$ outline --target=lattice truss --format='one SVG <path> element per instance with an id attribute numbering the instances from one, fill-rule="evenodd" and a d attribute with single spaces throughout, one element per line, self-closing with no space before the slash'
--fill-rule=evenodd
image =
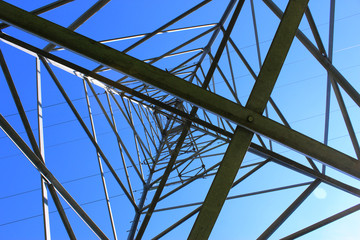
<path id="1" fill-rule="evenodd" d="M 143 239 L 208 239 L 291 239 L 302 236 L 318 239 L 330 235 L 337 237 L 358 234 L 360 184 L 359 145 L 357 138 L 359 134 L 360 70 L 358 62 L 360 36 L 354 30 L 359 22 L 360 5 L 354 0 L 335 4 L 335 0 L 245 1 L 224 0 L 186 1 L 82 1 L 58 0 L 42 7 L 43 1 L 0 1 L 1 76 L 0 157 L 1 166 L 0 235 L 2 239 L 46 238 L 63 239 Z"/>

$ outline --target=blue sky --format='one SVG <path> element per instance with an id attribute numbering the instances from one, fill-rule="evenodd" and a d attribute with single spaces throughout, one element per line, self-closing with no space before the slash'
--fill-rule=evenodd
<path id="1" fill-rule="evenodd" d="M 108 236 L 112 236 L 94 148 L 42 65 L 42 77 L 44 116 L 45 157 L 47 166 L 70 193 Z M 292 128 L 321 142 L 323 142 L 327 72 L 295 38 L 273 92 L 272 97 L 286 117 Z M 4 134 L 0 132 L 0 165 L 3 171 L 0 177 L 0 239 L 38 239 L 43 237 L 40 180 L 40 174 Z M 76 31 L 97 41 L 150 32 L 192 7 L 201 1 L 113 1 L 104 7 Z M 212 233 L 210 239 L 255 239 L 305 190 L 306 186 L 232 200 L 226 202 Z M 360 3 L 355 0 L 350 0 L 345 3 L 336 2 L 333 64 L 346 78 L 356 90 L 360 90 L 359 73 L 360 33 L 355 29 L 360 19 Z M 321 182 L 319 187 L 326 192 L 326 197 L 322 198 L 313 193 L 273 235 L 271 239 L 277 239 L 359 203 L 358 198 Z M 35 58 L 1 41 L 0 46 L 35 135 L 37 130 L 36 111 Z M 312 181 L 312 179 L 271 162 L 229 192 L 230 196 Z M 130 55 L 142 60 L 156 57 L 212 27 L 197 29 L 159 35 L 129 52 Z M 231 37 L 256 73 L 259 69 L 249 0 L 245 2 Z M 124 183 L 126 179 L 115 137 L 92 94 L 90 98 L 99 144 Z M 105 166 L 105 174 L 119 239 L 126 239 L 134 213 L 131 205 Z M 332 91 L 330 113 L 329 146 L 356 158 L 352 145 L 333 92 Z M 356 225 L 360 217 L 359 213 L 355 213 L 305 236 L 300 239 L 355 239 L 360 233 Z M 262 61 L 265 57 L 279 22 L 277 18 L 262 1 L 254 1 Z M 82 79 L 55 67 L 51 67 L 86 123 L 90 127 Z M 172 29 L 218 22 L 226 6 L 227 1 L 215 0 L 167 29 Z M 192 184 L 157 205 L 161 208 L 202 201 L 212 181 L 213 175 Z M 66 27 L 96 1 L 77 0 L 40 16 Z M 2 73 L 0 79 L 0 112 L 29 145 L 29 143 Z M 143 239 L 149 239 L 197 207 L 189 207 L 154 213 Z M 228 48 L 233 65 L 238 97 L 241 103 L 245 104 L 254 82 L 233 48 Z M 309 5 L 326 49 L 328 45 L 329 19 L 329 0 L 312 0 Z M 119 134 L 127 146 L 131 156 L 137 161 L 137 152 L 132 130 L 112 99 L 113 107 Z M 96 237 L 75 213 L 62 201 L 78 239 L 96 239 Z M 49 200 L 52 239 L 63 239 L 67 237 L 53 202 Z M 7 28 L 3 32 L 42 49 L 46 45 L 45 41 L 15 28 Z M 88 69 L 94 69 L 98 64 L 68 51 L 57 51 L 53 53 Z M 355 132 L 359 137 L 359 108 L 342 90 L 343 95 Z M 235 100 L 217 70 L 210 89 L 231 100 Z M 167 235 L 163 239 L 185 239 L 190 232 L 195 216 Z M 154 66 L 169 70 L 196 53 L 190 53 L 157 61 Z M 146 133 L 135 110 L 145 114 L 148 108 L 130 102 L 135 126 L 144 142 L 146 142 Z M 303 156 L 275 142 L 272 150 L 309 167 Z M 327 167 L 328 175 L 355 187 L 360 187 L 359 181 Z M 142 185 L 133 168 L 128 167 L 136 202 L 141 197 Z M 223 153 L 226 149 L 225 145 L 204 154 L 205 167 L 209 167 L 221 160 L 222 155 L 206 157 L 207 154 Z M 15 5 L 29 11 L 46 4 L 42 1 L 10 1 Z M 203 48 L 210 39 L 210 33 L 178 51 Z M 138 39 L 113 42 L 107 45 L 122 51 Z M 224 52 L 219 64 L 227 77 L 231 78 L 227 56 Z M 304 18 L 299 27 L 309 39 L 314 42 L 309 26 Z M 248 152 L 242 164 L 250 164 L 264 160 Z M 116 81 L 123 75 L 114 71 L 107 71 L 100 74 Z M 102 102 L 106 105 L 106 96 L 102 88 L 94 86 Z M 214 139 L 211 135 L 199 139 L 199 147 Z M 214 56 L 222 36 L 221 32 L 211 49 Z M 269 106 L 269 118 L 280 122 L 273 109 Z M 208 55 L 202 65 L 205 71 L 210 67 Z M 150 131 L 150 124 L 155 124 L 153 118 L 145 122 L 145 128 Z M 124 110 L 129 101 L 118 98 L 121 106 Z M 286 1 L 275 1 L 282 10 L 286 7 Z M 247 169 L 239 171 L 237 179 L 246 173 Z M 191 166 L 196 167 L 201 165 L 198 158 Z M 219 146 L 224 142 L 217 140 L 212 146 Z M 179 180 L 174 173 L 169 179 Z M 170 191 L 175 186 L 169 186 L 164 192 Z M 146 204 L 155 192 L 151 191 Z M 198 131 L 194 131 L 194 136 L 201 135 Z M 162 122 L 166 122 L 166 117 L 160 117 Z M 155 154 L 155 148 L 150 144 L 150 148 Z M 216 122 L 216 118 L 210 114 L 210 118 Z M 141 152 L 140 160 L 146 159 Z M 148 172 L 144 163 L 145 177 Z M 184 153 L 179 159 L 189 156 Z M 130 167 L 129 159 L 124 157 Z M 260 142 L 254 137 L 255 144 Z"/>

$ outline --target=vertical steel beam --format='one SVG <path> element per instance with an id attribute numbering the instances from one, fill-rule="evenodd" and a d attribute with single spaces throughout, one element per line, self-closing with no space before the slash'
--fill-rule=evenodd
<path id="1" fill-rule="evenodd" d="M 6 80 L 15 103 L 17 110 L 19 113 L 21 120 L 26 132 L 27 136 L 34 151 L 37 157 L 43 162 L 42 155 L 36 142 L 36 140 L 31 128 L 30 124 L 28 120 L 15 86 L 3 55 L 0 50 L 0 64 L 4 74 Z M 73 232 L 69 222 L 66 216 L 59 199 L 56 194 L 55 188 L 51 185 L 48 185 L 50 193 L 57 208 L 63 223 L 71 240 L 76 238 Z"/>
<path id="2" fill-rule="evenodd" d="M 111 227 L 113 232 L 114 239 L 117 240 L 117 235 L 114 221 L 111 206 L 105 178 L 102 164 L 101 159 L 101 157 L 98 151 L 96 151 L 96 154 L 98 162 L 100 173 L 100 175 L 103 187 L 106 203 L 110 220 Z M 83 83 L 85 95 L 87 106 L 92 131 L 95 142 L 97 142 L 97 138 L 96 133 L 91 107 L 85 79 L 83 79 Z"/>
<path id="3" fill-rule="evenodd" d="M 38 131 L 38 137 L 39 141 L 38 143 L 39 149 L 41 156 L 41 158 L 45 164 L 44 138 L 43 131 L 43 123 L 42 100 L 41 81 L 40 62 L 39 58 L 36 58 L 36 78 L 37 100 L 37 109 Z M 42 176 L 41 179 L 41 185 L 42 197 L 43 213 L 44 229 L 45 239 L 47 240 L 51 240 L 50 229 L 49 209 L 48 202 L 47 183 L 46 181 Z"/>
<path id="4" fill-rule="evenodd" d="M 210 188 L 191 231 L 188 239 L 207 239 L 210 234 L 232 185 L 239 168 L 250 144 L 253 133 L 237 126 L 237 128 L 217 173 Z M 294 1 L 290 0 L 276 33 L 258 77 L 245 107 L 261 114 L 264 110 L 286 57 L 304 12 L 307 6 L 308 0 Z M 248 121 L 251 122 L 254 120 L 252 116 L 248 116 Z"/>

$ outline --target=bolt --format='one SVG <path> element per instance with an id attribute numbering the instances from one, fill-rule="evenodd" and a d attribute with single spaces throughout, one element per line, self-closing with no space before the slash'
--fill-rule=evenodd
<path id="1" fill-rule="evenodd" d="M 247 118 L 248 123 L 249 122 L 253 122 L 254 119 L 253 116 L 249 115 Z"/>

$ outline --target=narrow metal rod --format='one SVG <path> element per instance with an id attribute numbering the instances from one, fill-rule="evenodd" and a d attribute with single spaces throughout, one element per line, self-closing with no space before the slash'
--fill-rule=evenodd
<path id="1" fill-rule="evenodd" d="M 134 168 L 136 172 L 143 184 L 145 184 L 145 181 L 142 174 L 141 173 L 138 169 L 135 163 L 127 149 L 125 145 L 120 136 L 116 130 L 105 109 L 99 98 L 96 93 L 93 87 L 90 83 L 88 79 L 85 76 L 84 80 L 85 79 L 97 102 L 101 110 L 116 137 L 118 142 L 120 143 L 124 150 L 127 156 L 133 165 Z"/>
<path id="2" fill-rule="evenodd" d="M 47 12 L 51 10 L 66 4 L 75 0 L 59 0 L 41 7 L 31 11 L 29 12 L 35 15 L 39 15 L 43 13 Z M 0 30 L 2 30 L 8 27 L 9 27 L 9 25 L 5 23 L 1 23 L 0 26 Z"/>
<path id="3" fill-rule="evenodd" d="M 244 64 L 252 76 L 255 81 L 257 80 L 257 76 L 250 66 L 247 61 L 231 38 L 230 37 L 229 41 L 232 46 Z M 270 103 L 286 127 L 291 128 L 290 125 L 285 118 L 276 104 L 270 96 L 269 101 Z M 307 156 L 306 157 L 307 160 L 315 171 L 319 171 L 320 172 L 316 165 L 315 164 L 312 159 Z"/>
<path id="4" fill-rule="evenodd" d="M 129 187 L 130 193 L 133 199 L 135 199 L 133 192 L 133 191 L 129 175 L 127 168 L 127 167 L 124 156 L 121 144 L 117 141 L 117 142 L 119 149 L 120 154 L 123 166 L 123 167 L 127 181 Z M 110 114 L 112 119 L 112 123 L 116 132 L 117 132 L 117 126 L 115 120 L 115 119 L 112 108 L 111 103 L 109 96 L 109 93 L 110 92 L 106 91 L 106 95 L 108 104 L 110 110 Z"/>
<path id="5" fill-rule="evenodd" d="M 156 34 L 157 35 L 167 33 L 177 32 L 181 31 L 197 29 L 209 27 L 212 27 L 216 25 L 217 24 L 213 23 L 211 24 L 206 24 L 193 26 L 187 27 L 178 28 L 167 30 L 161 31 Z M 151 33 L 143 33 L 145 34 L 140 34 L 123 37 L 115 38 L 104 40 L 99 41 L 99 43 L 110 43 L 118 41 L 127 40 L 143 37 Z M 53 51 L 60 51 L 65 49 L 61 47 L 53 49 Z"/>
<path id="6" fill-rule="evenodd" d="M 340 212 L 318 222 L 305 228 L 294 233 L 283 238 L 280 239 L 283 240 L 291 240 L 299 237 L 304 235 L 308 233 L 324 226 L 342 218 L 355 212 L 360 210 L 360 204 L 359 204 Z"/>
<path id="7" fill-rule="evenodd" d="M 52 174 L 46 167 L 39 157 L 33 152 L 10 125 L 0 113 L 0 127 L 23 153 L 37 169 L 47 181 L 53 185 L 59 193 L 90 228 L 100 239 L 108 239 L 106 236 L 98 227 L 79 205 L 65 189 L 61 184 Z"/>
<path id="8" fill-rule="evenodd" d="M 294 188 L 305 186 L 310 184 L 313 182 L 306 182 L 304 183 L 296 184 L 275 188 L 264 190 L 253 192 L 242 194 L 231 196 L 227 197 L 226 200 L 231 200 L 246 197 L 258 195 L 268 193 L 284 190 Z M 155 212 L 165 211 L 177 209 L 182 208 L 190 207 L 200 205 L 204 203 L 202 202 L 193 202 L 195 203 L 184 204 L 166 208 L 156 209 Z"/>
<path id="9" fill-rule="evenodd" d="M 6 11 L 0 11 L 0 18 L 33 32 L 53 41 L 58 42 L 77 52 L 85 55 L 100 62 L 104 62 L 119 71 L 127 71 L 123 64 L 125 59 L 133 64 L 134 70 L 131 75 L 166 91 L 215 113 L 222 116 L 226 116 L 227 119 L 252 131 L 257 132 L 283 144 L 304 154 L 312 157 L 354 177 L 359 177 L 356 160 L 349 156 L 324 145 L 323 144 L 262 116 L 249 109 L 241 107 L 234 103 L 220 96 L 215 95 L 209 92 L 150 65 L 145 66 L 143 62 L 139 61 L 103 45 L 99 45 L 95 42 L 79 34 L 67 30 L 57 25 L 27 13 L 0 0 L 0 9 L 6 9 Z M 112 86 L 120 90 L 124 89 L 130 92 L 134 95 L 138 95 L 138 93 L 109 79 L 98 76 L 96 78 L 107 85 Z M 26 46 L 26 49 L 39 50 L 22 42 L 0 33 L 1 38 Z M 26 15 L 33 21 L 30 26 L 20 18 L 13 17 L 9 12 L 14 11 L 22 16 Z M 101 58 L 102 54 L 98 54 L 95 50 L 96 49 L 110 55 L 118 61 L 111 61 L 107 58 Z M 63 38 L 70 35 L 83 43 L 81 46 Z M 34 29 L 30 28 L 36 23 L 37 24 L 52 26 L 44 31 L 41 27 Z M 255 121 L 250 123 L 246 120 L 248 115 L 254 116 Z M 167 105 L 157 101 L 158 106 L 164 105 L 164 109 L 170 109 Z M 49 32 L 54 32 L 58 33 L 55 40 Z M 90 76 L 94 76 L 90 71 L 84 70 Z M 83 46 L 89 46 L 91 42 L 92 49 Z M 141 95 L 143 99 L 147 99 L 145 95 Z M 149 99 L 148 102 L 154 102 L 154 100 Z M 42 52 L 45 55 L 55 57 Z M 187 88 L 192 91 L 184 91 Z M 67 62 L 70 66 L 74 66 Z"/>
<path id="10" fill-rule="evenodd" d="M 276 163 L 295 171 L 304 174 L 304 175 L 315 179 L 318 178 L 323 182 L 328 184 L 338 189 L 342 190 L 351 194 L 357 197 L 360 197 L 360 189 L 354 187 L 337 180 L 312 169 L 298 163 L 281 155 L 264 148 L 256 144 L 251 143 L 249 151 L 250 152 L 259 156 L 269 158 Z"/>
<path id="11" fill-rule="evenodd" d="M 111 206 L 105 179 L 103 168 L 101 161 L 101 157 L 98 151 L 96 151 L 96 154 L 98 162 L 100 174 L 101 179 L 103 187 L 105 198 L 108 211 L 109 217 L 110 222 L 113 233 L 114 239 L 117 240 L 117 237 L 115 225 L 112 212 Z M 87 106 L 93 136 L 95 142 L 97 143 L 97 139 L 94 122 L 91 108 L 90 101 L 86 85 L 86 82 L 83 78 L 83 84 L 85 95 Z"/>
<path id="12" fill-rule="evenodd" d="M 71 24 L 68 27 L 69 30 L 74 31 L 84 23 L 97 12 L 109 2 L 111 1 L 109 0 L 99 0 L 94 4 L 78 18 Z M 49 52 L 57 45 L 50 43 L 48 45 L 44 47 L 44 51 Z"/>
<path id="13" fill-rule="evenodd" d="M 152 64 L 164 58 L 175 51 L 184 47 L 206 35 L 213 31 L 217 28 L 216 26 L 214 27 L 209 29 L 198 35 L 183 43 L 170 50 L 163 54 L 158 57 L 155 58 L 147 63 Z M 116 81 L 119 82 L 120 82 L 124 80 L 125 79 L 129 78 L 129 76 L 125 76 Z"/>
<path id="14" fill-rule="evenodd" d="M 207 173 L 212 170 L 213 170 L 220 165 L 220 162 L 214 165 L 206 171 L 205 171 L 200 175 L 193 178 L 185 182 L 185 183 L 171 191 L 162 197 L 159 201 L 167 197 L 184 187 L 192 182 L 197 179 L 204 176 Z M 258 170 L 262 167 L 268 162 L 270 162 L 267 160 L 265 161 L 264 161 L 259 164 L 254 168 L 233 183 L 232 187 L 234 187 L 241 182 Z"/>
<path id="15" fill-rule="evenodd" d="M 138 162 L 141 174 L 143 174 L 142 175 L 144 179 L 144 175 L 142 167 L 140 154 L 139 147 L 138 138 L 140 138 L 140 137 L 137 132 L 135 136 L 135 134 L 133 135 L 135 143 L 137 155 L 138 157 Z M 134 126 L 134 122 L 131 108 L 130 103 L 132 101 L 128 100 L 128 109 L 129 115 L 128 117 L 130 121 L 132 126 Z M 150 157 L 152 157 L 151 154 L 144 144 L 143 147 L 146 148 L 148 153 Z M 146 159 L 146 157 L 144 154 L 144 159 Z M 123 98 L 122 100 L 124 100 Z"/>
<path id="16" fill-rule="evenodd" d="M 142 124 L 145 137 L 146 138 L 147 146 L 152 157 L 152 151 L 150 146 L 150 142 L 151 141 L 153 144 L 154 147 L 156 147 L 156 145 L 154 141 L 153 143 L 151 137 L 145 125 L 143 117 L 141 113 L 140 107 L 141 107 L 138 103 L 137 105 L 138 109 L 136 109 L 132 101 L 131 102 L 131 103 L 134 109 L 136 114 L 140 120 L 141 124 Z M 150 139 L 151 140 L 149 142 L 149 137 Z"/>
<path id="17" fill-rule="evenodd" d="M 198 212 L 199 212 L 202 207 L 203 206 L 199 206 L 198 208 L 194 210 L 189 214 L 175 223 L 155 237 L 152 239 L 158 239 L 166 234 L 185 221 Z M 240 182 L 244 180 L 249 176 L 266 164 L 269 161 L 267 160 L 263 162 L 239 179 L 238 182 Z M 236 184 L 231 186 L 233 187 L 237 185 Z"/>
<path id="18" fill-rule="evenodd" d="M 317 28 L 310 10 L 309 7 L 308 7 L 305 12 L 306 17 L 308 21 L 310 28 L 313 34 L 315 40 L 317 44 L 319 50 L 321 54 L 326 55 L 326 51 L 324 46 Z M 331 26 L 331 23 L 330 24 Z"/>
<path id="19" fill-rule="evenodd" d="M 347 110 L 345 103 L 342 96 L 341 92 L 337 83 L 332 76 L 328 73 L 327 84 L 327 90 L 330 91 L 331 87 L 329 86 L 330 82 L 332 86 L 343 117 L 348 131 L 355 151 L 357 158 L 360 159 L 360 149 L 358 141 L 354 130 L 349 116 Z M 335 8 L 335 0 L 331 0 L 330 11 L 330 20 L 329 35 L 328 58 L 330 62 L 332 62 L 333 52 L 334 30 Z M 329 118 L 330 98 L 330 94 L 331 93 L 327 92 L 327 101 L 329 97 L 329 106 L 327 106 L 326 110 L 328 111 L 326 117 Z M 326 131 L 326 144 L 328 140 L 328 134 Z M 329 119 L 327 119 L 327 127 L 329 123 L 328 124 Z M 324 141 L 325 143 L 325 138 Z"/>
<path id="20" fill-rule="evenodd" d="M 160 141 L 155 158 L 155 161 L 151 170 L 150 171 L 146 184 L 146 185 L 143 186 L 143 191 L 138 205 L 139 209 L 136 213 L 133 220 L 130 231 L 129 230 L 128 240 L 133 240 L 138 226 L 142 210 L 145 203 L 146 198 L 150 188 L 150 184 L 152 177 L 154 173 L 154 170 L 163 150 L 167 136 L 166 131 L 168 127 L 169 127 L 171 122 L 171 118 L 169 118 L 166 123 L 164 130 L 165 130 L 161 140 Z"/>
<path id="21" fill-rule="evenodd" d="M 93 144 L 96 149 L 99 153 L 117 182 L 133 206 L 134 206 L 135 210 L 137 210 L 137 206 L 125 187 L 108 160 L 97 143 L 95 141 L 86 125 L 77 111 L 75 107 L 72 103 L 70 99 L 67 95 L 65 91 L 62 87 L 60 83 L 47 62 L 46 61 L 42 56 L 39 56 L 42 62 L 49 73 L 51 77 L 61 93 L 74 114 L 87 135 L 90 140 Z"/>
<path id="22" fill-rule="evenodd" d="M 224 156 L 223 160 L 206 196 L 204 203 L 197 217 L 189 235 L 188 239 L 207 239 L 210 235 L 235 178 L 247 151 L 254 133 L 238 126 Z M 249 109 L 259 114 L 262 114 L 266 106 L 276 82 L 281 69 L 294 38 L 295 34 L 308 3 L 308 0 L 300 0 L 298 1 L 289 1 L 286 8 L 284 16 L 281 20 L 257 79 L 251 92 L 246 105 L 246 109 Z M 250 114 L 250 121 L 253 122 L 253 118 Z"/>
<path id="23" fill-rule="evenodd" d="M 259 68 L 260 70 L 262 66 L 262 62 L 260 48 L 258 33 L 256 21 L 255 10 L 253 0 L 250 1 L 251 5 L 251 8 L 253 24 L 255 36 L 256 44 L 258 59 Z M 266 105 L 265 110 L 265 116 L 268 117 L 268 109 Z M 272 142 L 270 138 L 269 141 L 270 150 L 272 150 Z M 256 137 L 260 138 L 259 136 Z"/>
<path id="24" fill-rule="evenodd" d="M 179 138 L 176 146 L 172 154 L 167 167 L 165 171 L 158 187 L 155 193 L 152 201 L 148 211 L 143 220 L 143 222 L 135 239 L 141 239 L 148 223 L 154 210 L 158 200 L 160 197 L 163 189 L 170 174 L 172 170 L 173 164 L 174 164 L 182 145 L 189 130 L 192 122 L 188 121 L 184 124 L 184 128 Z M 224 35 L 219 47 L 217 51 L 213 62 L 209 70 L 203 83 L 202 88 L 205 89 L 208 87 L 210 80 L 215 70 L 215 68 L 221 56 L 227 41 L 234 26 L 241 9 L 244 1 L 240 1 L 234 12 L 227 29 Z M 195 116 L 198 109 L 197 107 L 193 107 L 191 111 L 190 115 Z"/>
<path id="25" fill-rule="evenodd" d="M 309 51 L 318 61 L 334 78 L 334 79 L 345 91 L 353 100 L 360 108 L 360 94 L 356 90 L 346 79 L 332 64 L 327 57 L 322 55 L 320 52 L 304 34 L 299 30 L 297 30 L 296 36 Z M 283 13 L 272 0 L 263 0 L 264 3 L 274 12 L 277 17 L 281 19 L 283 15 Z"/>
<path id="26" fill-rule="evenodd" d="M 231 75 L 233 85 L 233 89 L 235 93 L 236 96 L 238 96 L 237 92 L 237 88 L 236 86 L 234 74 L 232 65 L 230 53 L 229 48 L 227 43 L 226 45 L 226 49 L 228 61 Z"/>
<path id="27" fill-rule="evenodd" d="M 54 185 L 53 185 L 50 183 L 48 183 L 48 188 L 54 203 L 60 216 L 60 217 L 70 239 L 72 240 L 76 240 L 77 239 L 73 231 L 69 221 L 64 210 L 63 206 L 62 206 L 59 198 L 55 189 Z M 77 212 L 77 210 L 73 210 L 76 212 Z"/>
<path id="28" fill-rule="evenodd" d="M 228 80 L 218 64 L 216 64 L 216 68 L 220 74 L 226 85 L 233 96 L 236 102 L 237 103 L 241 105 L 241 104 L 240 100 L 239 100 L 237 95 L 233 89 L 232 88 Z M 214 60 L 214 58 L 211 53 L 210 51 L 209 54 L 210 59 Z"/>
<path id="29" fill-rule="evenodd" d="M 292 204 L 274 221 L 258 238 L 260 240 L 264 240 L 269 238 L 281 225 L 307 198 L 317 187 L 321 182 L 321 180 L 317 179 L 312 183 L 309 186 Z"/>
<path id="30" fill-rule="evenodd" d="M 142 43 L 149 39 L 168 27 L 195 11 L 208 3 L 212 1 L 213 0 L 204 0 L 192 8 L 183 13 L 170 21 L 157 29 L 151 33 L 146 35 L 145 37 L 138 41 L 133 44 L 124 50 L 123 52 L 126 53 L 132 49 L 136 47 Z"/>
<path id="31" fill-rule="evenodd" d="M 150 153 L 143 142 L 139 136 L 139 135 L 136 130 L 135 127 L 131 121 L 126 115 L 122 108 L 121 107 L 119 103 L 111 92 L 110 93 L 110 94 L 118 108 L 120 110 L 124 117 L 127 121 L 129 125 L 133 131 L 134 135 L 140 143 L 145 149 L 147 152 L 147 153 L 152 160 L 153 161 L 154 161 Z M 138 169 L 137 168 L 134 161 L 131 159 L 130 159 L 133 165 L 135 165 L 136 169 Z M 140 170 L 137 170 L 139 175 L 143 173 L 138 171 Z M 141 175 L 142 177 L 143 180 L 143 175 Z M 122 101 L 124 101 L 122 97 Z M 126 104 L 124 102 L 122 103 Z M 123 106 L 127 107 L 125 105 Z M 140 166 L 141 168 L 141 163 Z"/>
<path id="32" fill-rule="evenodd" d="M 325 120 L 324 139 L 324 144 L 328 146 L 328 138 L 329 126 L 330 112 L 331 84 L 331 77 L 329 73 L 327 73 L 327 79 L 326 84 L 327 82 L 326 91 L 326 99 L 325 116 Z M 335 6 L 335 2 L 336 1 L 332 0 L 330 2 L 330 16 L 329 33 L 329 37 L 328 52 L 329 50 L 328 58 L 330 62 L 332 62 L 333 50 L 333 45 L 334 25 Z M 323 167 L 323 172 L 325 171 L 325 167 Z"/>
<path id="33" fill-rule="evenodd" d="M 196 52 L 202 52 L 203 50 L 203 48 L 195 48 L 197 49 L 188 50 L 174 53 L 162 55 L 163 56 L 151 58 L 143 60 L 141 61 L 148 63 L 153 61 L 153 60 L 157 61 L 161 59 L 177 56 L 179 56 L 185 54 Z M 111 70 L 111 69 L 107 67 L 105 68 L 95 68 L 94 72 L 102 72 L 106 71 Z"/>
<path id="34" fill-rule="evenodd" d="M 43 122 L 43 116 L 42 99 L 41 76 L 40 62 L 39 58 L 35 58 L 36 60 L 36 81 L 37 103 L 37 111 L 38 133 L 38 145 L 41 156 L 41 159 L 45 165 L 45 154 L 44 145 Z M 48 201 L 47 184 L 46 180 L 42 177 L 41 178 L 41 182 L 42 202 L 43 214 L 44 228 L 45 240 L 51 240 L 50 227 L 49 210 Z"/>
<path id="35" fill-rule="evenodd" d="M 42 156 L 37 144 L 36 140 L 31 128 L 30 124 L 28 120 L 24 109 L 12 78 L 1 50 L 0 51 L 0 64 L 11 93 L 17 109 L 19 113 L 21 120 L 26 132 L 32 148 L 38 158 L 43 162 Z M 68 234 L 71 239 L 75 239 L 75 236 L 64 212 L 62 206 L 60 202 L 57 198 L 56 196 L 52 198 L 57 208 L 63 223 L 66 229 Z M 49 190 L 52 196 L 53 196 L 55 191 L 52 185 L 48 185 Z"/>
<path id="36" fill-rule="evenodd" d="M 177 222 L 173 224 L 169 227 L 157 235 L 153 238 L 152 239 L 152 240 L 156 240 L 159 239 L 184 222 L 193 216 L 200 211 L 201 207 L 202 206 L 200 206 L 185 216 L 181 219 L 177 221 Z"/>

